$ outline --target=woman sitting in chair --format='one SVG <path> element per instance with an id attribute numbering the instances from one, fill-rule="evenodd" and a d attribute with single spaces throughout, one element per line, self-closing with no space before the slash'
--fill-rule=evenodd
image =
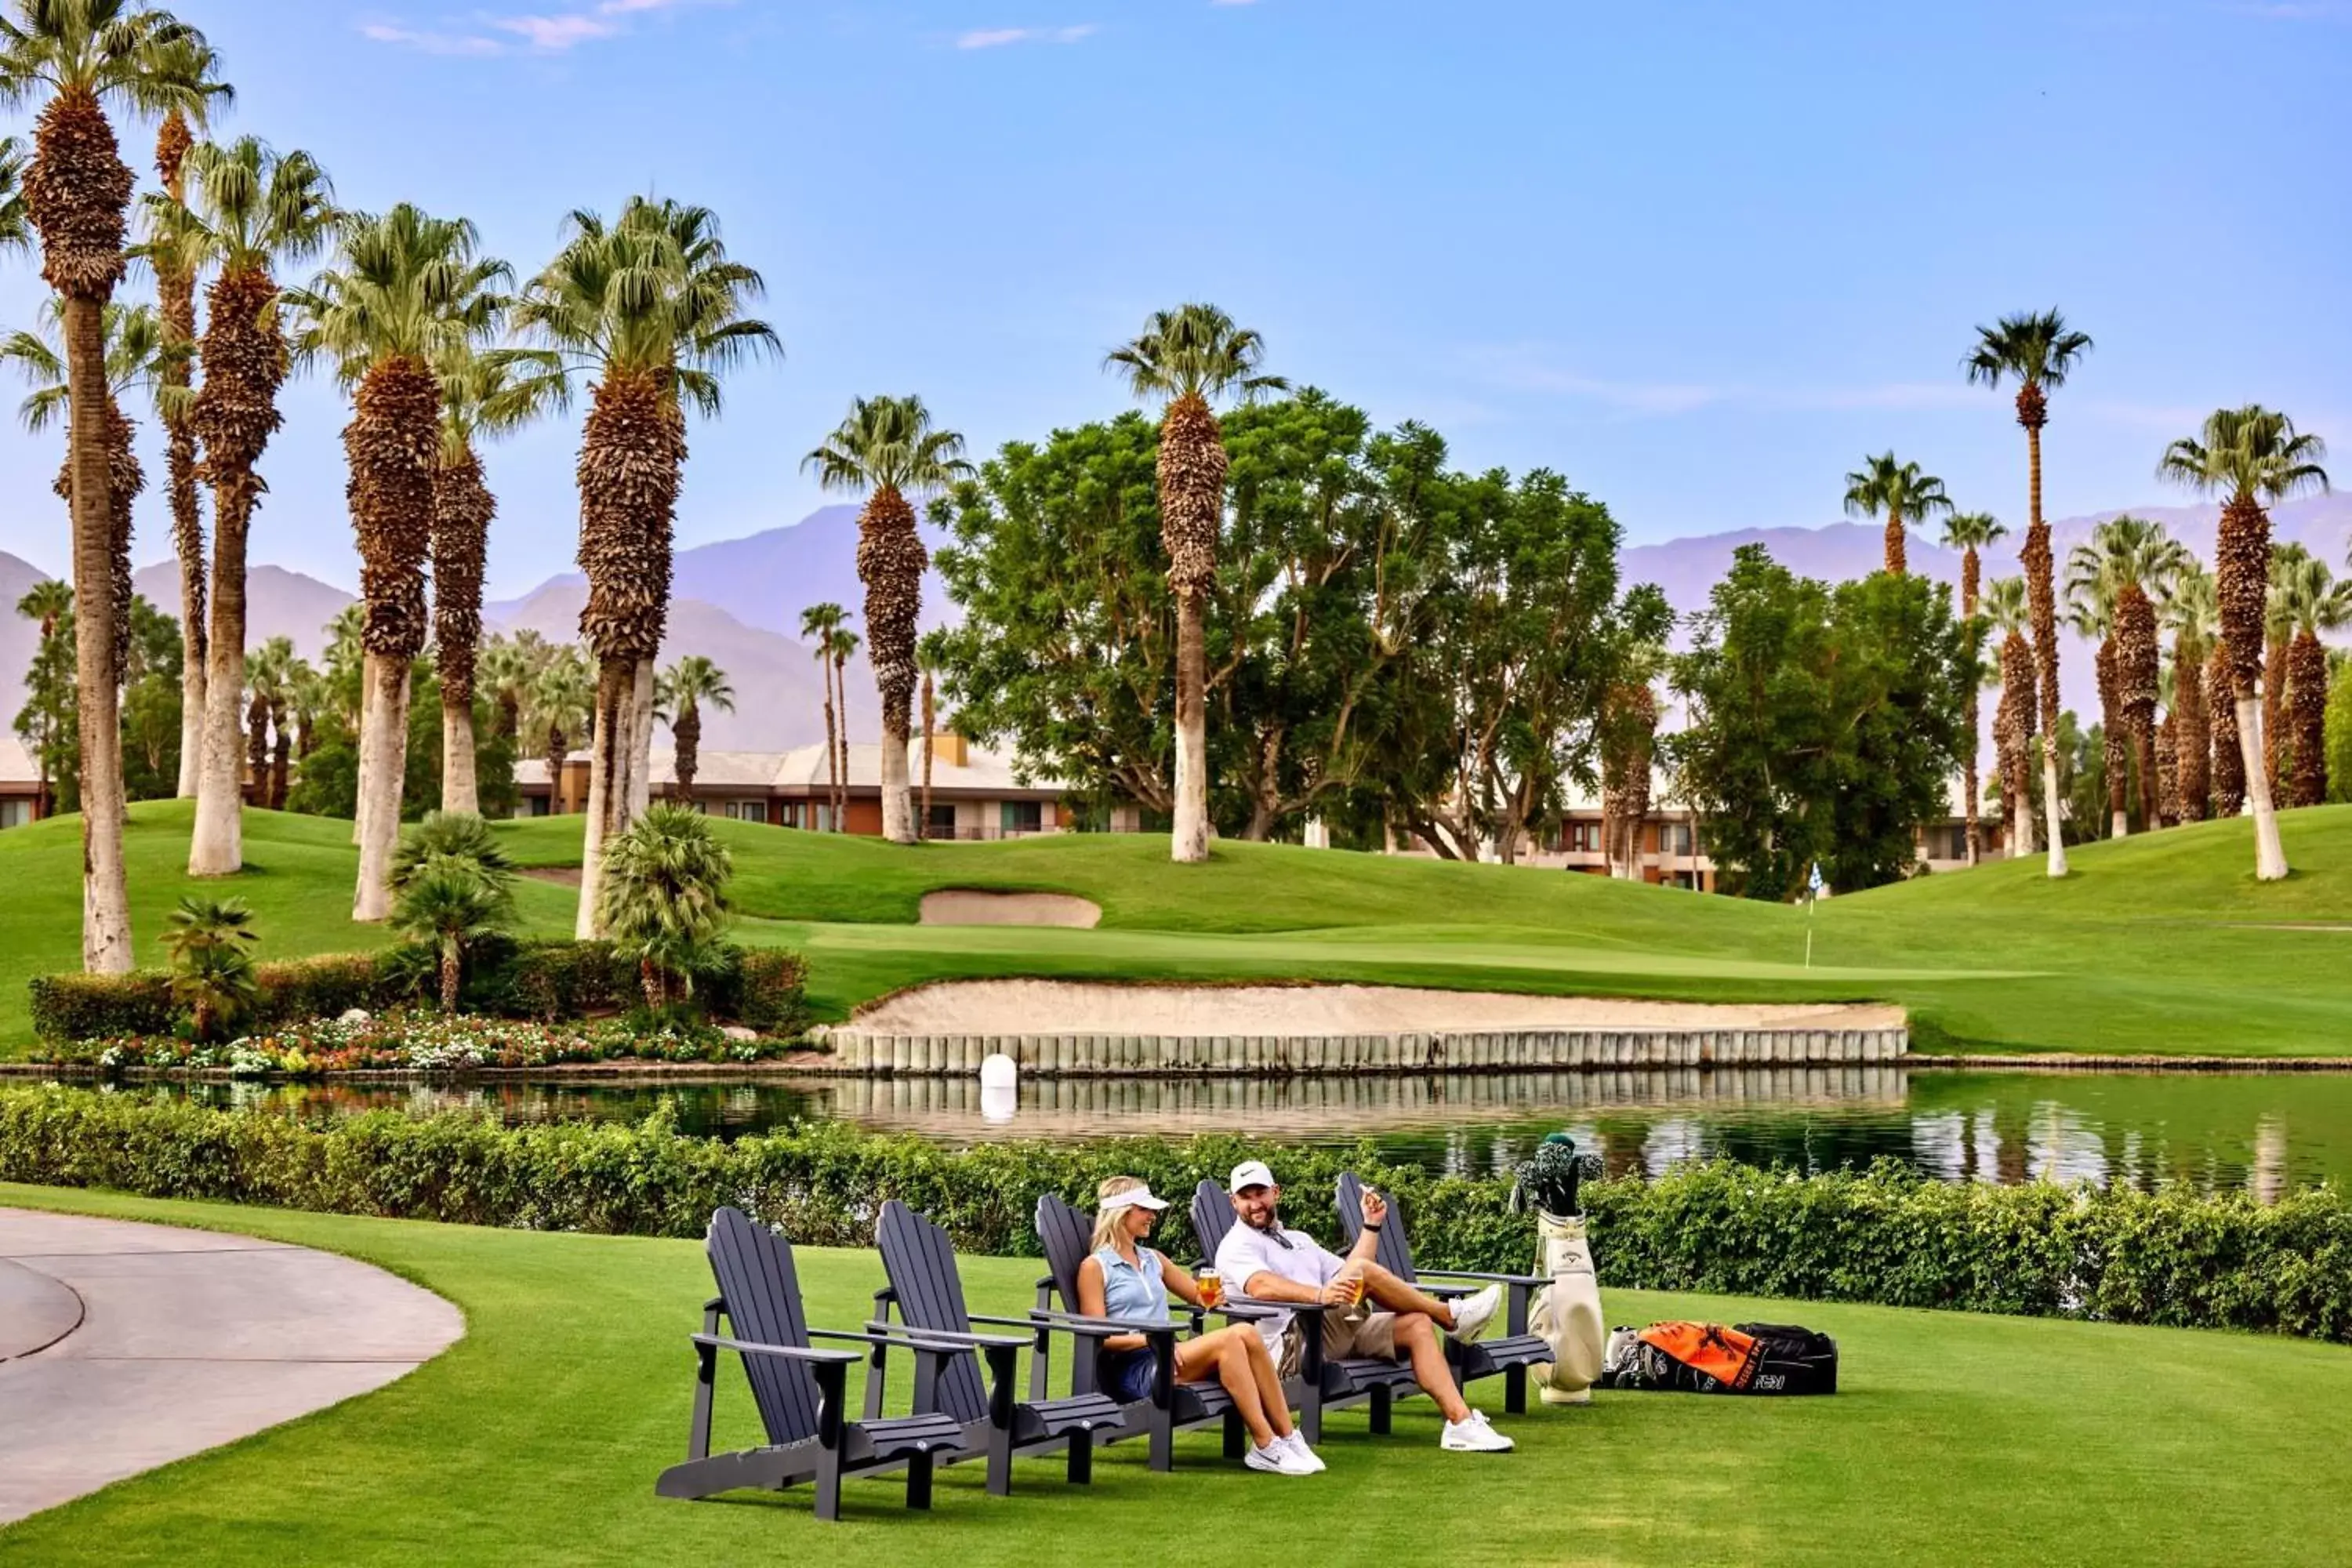
<path id="1" fill-rule="evenodd" d="M 1078 1267 L 1076 1310 L 1085 1315 L 1150 1322 L 1169 1322 L 1171 1292 L 1192 1307 L 1207 1306 L 1192 1277 L 1143 1243 L 1167 1203 L 1132 1176 L 1116 1176 L 1100 1183 L 1092 1252 Z M 1310 1475 L 1326 1468 L 1292 1425 L 1286 1393 L 1261 1335 L 1247 1323 L 1237 1323 L 1175 1343 L 1174 1374 L 1181 1383 L 1215 1379 L 1229 1394 L 1254 1442 L 1244 1462 L 1250 1468 L 1285 1475 Z M 1104 1340 L 1103 1391 L 1126 1403 L 1151 1398 L 1157 1367 L 1145 1336 L 1123 1333 Z"/>

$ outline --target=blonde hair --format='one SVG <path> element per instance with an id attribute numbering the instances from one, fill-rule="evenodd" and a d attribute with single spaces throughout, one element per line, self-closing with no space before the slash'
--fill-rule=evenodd
<path id="1" fill-rule="evenodd" d="M 1098 1209 L 1092 1235 L 1092 1247 L 1096 1250 L 1115 1246 L 1123 1226 L 1125 1208 L 1132 1205 L 1113 1205 L 1110 1201 L 1119 1194 L 1147 1187 L 1147 1184 L 1133 1176 L 1119 1175 L 1107 1178 L 1097 1185 Z"/>

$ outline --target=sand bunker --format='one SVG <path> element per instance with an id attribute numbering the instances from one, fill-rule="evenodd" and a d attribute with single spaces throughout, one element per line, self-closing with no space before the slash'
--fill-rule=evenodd
<path id="1" fill-rule="evenodd" d="M 1034 980 L 944 982 L 899 994 L 857 1014 L 852 1026 L 884 1034 L 1156 1034 L 1180 1036 L 1300 1036 L 1537 1029 L 1662 1030 L 1763 1029 L 1848 1030 L 1902 1028 L 1906 1019 L 1901 1007 L 1851 1004 L 1716 1005 L 1349 985 L 1202 987 L 1107 984 Z"/>
<path id="2" fill-rule="evenodd" d="M 992 892 L 970 889 L 947 889 L 925 893 L 920 905 L 919 923 L 929 925 L 988 926 L 1043 926 L 1092 929 L 1098 924 L 1102 911 L 1093 901 L 1072 895 L 1050 893 Z"/>

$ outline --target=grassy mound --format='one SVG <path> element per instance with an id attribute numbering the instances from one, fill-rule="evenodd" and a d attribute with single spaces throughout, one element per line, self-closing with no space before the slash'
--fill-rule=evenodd
<path id="1" fill-rule="evenodd" d="M 2211 823 L 2073 851 L 2074 875 L 2053 884 L 2033 861 L 1997 864 L 1825 901 L 1813 912 L 1562 873 L 1220 842 L 1208 866 L 1175 867 L 1158 836 L 1076 836 L 900 848 L 868 840 L 715 822 L 735 854 L 741 940 L 793 944 L 809 956 L 811 1001 L 828 1016 L 908 984 L 945 978 L 1011 975 L 1181 981 L 1318 979 L 1728 1001 L 1885 1000 L 1909 1006 L 1921 1047 L 2186 1054 L 2352 1054 L 2352 990 L 2337 978 L 2352 947 L 2352 806 L 2287 813 L 2283 823 L 2295 877 L 2270 887 L 2253 881 L 2250 823 Z M 253 904 L 270 955 L 349 949 L 388 940 L 348 920 L 355 862 L 348 823 L 248 812 L 247 872 L 214 885 Z M 77 962 L 79 823 L 65 818 L 0 835 L 0 1052 L 25 1045 L 24 978 Z M 141 961 L 159 963 L 163 914 L 182 893 L 190 809 L 182 802 L 136 806 L 128 843 Z M 1068 892 L 1102 907 L 1098 930 L 917 926 L 923 893 L 947 888 Z M 552 871 L 579 864 L 578 818 L 520 822 L 501 827 L 522 865 Z M 519 897 L 526 925 L 547 934 L 569 931 L 575 893 L 555 881 L 525 878 Z"/>
<path id="2" fill-rule="evenodd" d="M 1282 1535 L 1341 1559 L 1502 1563 L 2342 1563 L 2352 1546 L 2328 1474 L 2349 1436 L 2343 1399 L 2352 1350 L 2253 1336 L 1611 1290 L 1604 1302 L 1612 1324 L 1675 1316 L 1806 1322 L 1841 1341 L 1843 1392 L 1832 1399 L 1774 1401 L 1604 1393 L 1588 1408 L 1504 1416 L 1492 1384 L 1472 1390 L 1519 1447 L 1492 1460 L 1442 1454 L 1429 1402 L 1402 1401 L 1391 1437 L 1370 1437 L 1361 1411 L 1335 1413 L 1326 1429 L 1327 1476 L 1280 1482 L 1220 1460 L 1214 1432 L 1181 1436 L 1174 1476 L 1152 1475 L 1134 1442 L 1107 1450 L 1090 1489 L 1067 1487 L 1055 1459 L 1019 1460 L 1013 1499 L 987 1498 L 976 1463 L 944 1470 L 932 1514 L 903 1513 L 893 1480 L 850 1481 L 842 1525 L 815 1522 L 805 1489 L 694 1504 L 656 1499 L 654 1476 L 683 1454 L 694 1363 L 685 1345 L 710 1282 L 696 1242 L 512 1232 L 0 1186 L 0 1203 L 233 1230 L 353 1255 L 442 1293 L 466 1312 L 466 1338 L 387 1389 L 115 1486 L 0 1532 L 0 1558 L 79 1562 L 100 1541 L 110 1564 L 630 1563 L 654 1565 L 821 1559 L 842 1566 L 953 1561 L 969 1568 L 1097 1562 L 1113 1536 L 1144 1557 L 1230 1556 L 1209 1543 L 1247 1519 L 1279 1520 Z M 845 1326 L 863 1318 L 881 1272 L 871 1252 L 800 1249 L 812 1321 Z M 971 1258 L 962 1270 L 976 1310 L 1017 1313 L 1029 1302 L 1034 1260 Z M 730 1447 L 758 1440 L 741 1375 L 730 1364 L 720 1383 L 716 1436 Z"/>

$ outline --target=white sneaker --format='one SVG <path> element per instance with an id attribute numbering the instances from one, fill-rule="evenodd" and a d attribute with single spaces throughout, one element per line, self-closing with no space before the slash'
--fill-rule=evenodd
<path id="1" fill-rule="evenodd" d="M 1446 1451 L 1465 1452 L 1507 1452 L 1515 1447 L 1514 1440 L 1494 1430 L 1482 1412 L 1473 1409 L 1461 1422 L 1446 1422 L 1441 1438 L 1441 1448 Z"/>
<path id="2" fill-rule="evenodd" d="M 1301 1432 L 1295 1430 L 1288 1436 L 1276 1438 L 1274 1446 L 1282 1448 L 1308 1464 L 1316 1473 L 1328 1469 L 1327 1464 L 1308 1446 Z"/>
<path id="3" fill-rule="evenodd" d="M 1459 1299 L 1451 1305 L 1454 1326 L 1446 1331 L 1450 1337 L 1461 1342 L 1469 1342 L 1479 1337 L 1494 1317 L 1501 1303 L 1501 1286 L 1492 1284 L 1472 1295 Z"/>
<path id="4" fill-rule="evenodd" d="M 1289 1476 L 1308 1476 L 1317 1473 L 1317 1467 L 1277 1442 L 1265 1447 L 1254 1447 L 1245 1455 L 1244 1465 L 1250 1469 Z"/>

